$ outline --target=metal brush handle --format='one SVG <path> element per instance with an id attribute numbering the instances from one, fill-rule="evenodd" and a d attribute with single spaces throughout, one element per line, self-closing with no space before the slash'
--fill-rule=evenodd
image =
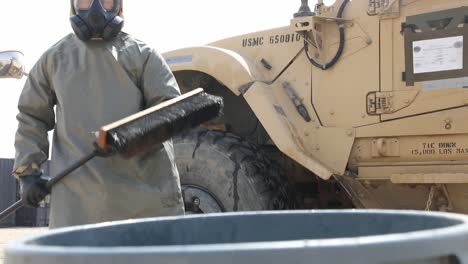
<path id="1" fill-rule="evenodd" d="M 93 152 L 85 156 L 61 172 L 53 178 L 49 180 L 46 184 L 46 188 L 50 191 L 53 187 L 53 186 L 72 172 L 83 165 L 90 160 L 95 157 L 100 155 L 102 152 L 102 150 L 96 149 Z M 0 213 L 0 221 L 7 217 L 14 212 L 18 210 L 24 206 L 24 199 L 22 198 L 16 202 L 12 205 Z"/>
<path id="2" fill-rule="evenodd" d="M 94 150 L 94 151 L 85 156 L 73 164 L 51 179 L 46 183 L 46 187 L 50 190 L 51 190 L 53 186 L 72 172 L 83 165 L 90 160 L 95 157 L 99 154 L 99 150 Z"/>
<path id="3" fill-rule="evenodd" d="M 14 212 L 18 210 L 24 206 L 24 201 L 22 198 L 16 202 L 12 205 L 0 213 L 0 220 L 2 220 L 7 217 Z"/>

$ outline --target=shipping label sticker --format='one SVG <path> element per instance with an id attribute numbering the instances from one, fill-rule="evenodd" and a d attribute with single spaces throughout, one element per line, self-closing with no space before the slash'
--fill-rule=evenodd
<path id="1" fill-rule="evenodd" d="M 418 41 L 413 41 L 413 60 L 414 74 L 446 71 L 463 69 L 463 36 L 457 36 L 453 37 L 435 39 Z"/>

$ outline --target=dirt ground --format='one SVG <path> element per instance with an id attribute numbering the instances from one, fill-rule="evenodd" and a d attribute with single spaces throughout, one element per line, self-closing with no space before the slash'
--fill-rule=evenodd
<path id="1" fill-rule="evenodd" d="M 4 253 L 3 251 L 6 244 L 11 241 L 28 235 L 35 234 L 42 232 L 44 232 L 48 229 L 44 228 L 0 228 L 0 264 L 3 264 L 4 260 Z"/>

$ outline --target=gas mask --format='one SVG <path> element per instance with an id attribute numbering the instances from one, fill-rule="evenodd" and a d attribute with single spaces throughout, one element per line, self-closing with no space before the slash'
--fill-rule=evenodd
<path id="1" fill-rule="evenodd" d="M 115 37 L 122 29 L 124 22 L 123 18 L 119 15 L 122 9 L 122 0 L 72 0 L 72 15 L 70 18 L 71 24 L 74 31 L 78 38 L 84 41 L 92 39 L 109 40 Z"/>

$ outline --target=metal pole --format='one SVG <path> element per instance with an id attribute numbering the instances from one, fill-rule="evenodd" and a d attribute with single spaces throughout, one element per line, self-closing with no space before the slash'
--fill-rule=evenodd
<path id="1" fill-rule="evenodd" d="M 73 164 L 69 167 L 54 177 L 47 182 L 46 186 L 50 191 L 54 185 L 69 174 L 86 163 L 88 161 L 95 157 L 98 153 L 96 149 L 93 152 L 85 156 L 81 159 Z"/>
<path id="2" fill-rule="evenodd" d="M 2 220 L 7 217 L 12 213 L 23 207 L 24 203 L 23 199 L 20 199 L 20 200 L 16 202 L 12 205 L 0 213 L 0 220 Z"/>

